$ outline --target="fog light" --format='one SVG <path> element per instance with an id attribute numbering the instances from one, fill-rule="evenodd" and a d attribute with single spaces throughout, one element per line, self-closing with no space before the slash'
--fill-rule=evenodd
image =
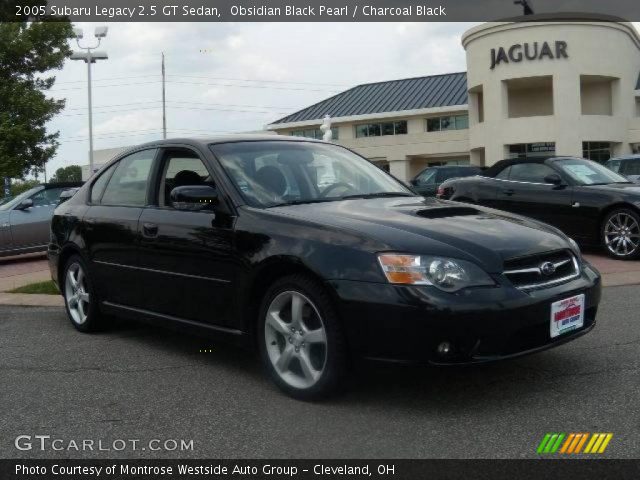
<path id="1" fill-rule="evenodd" d="M 440 355 L 448 355 L 451 351 L 451 344 L 448 342 L 441 342 L 437 347 L 437 353 Z"/>

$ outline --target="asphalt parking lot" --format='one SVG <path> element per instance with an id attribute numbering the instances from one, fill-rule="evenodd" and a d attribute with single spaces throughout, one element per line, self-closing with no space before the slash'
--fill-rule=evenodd
<path id="1" fill-rule="evenodd" d="M 591 334 L 553 350 L 514 361 L 478 367 L 434 369 L 397 367 L 358 369 L 345 396 L 321 403 L 304 403 L 284 397 L 265 379 L 255 358 L 237 349 L 126 322 L 103 334 L 83 335 L 74 331 L 60 308 L 0 307 L 0 406 L 1 458 L 132 458 L 208 458 L 304 458 L 309 457 L 350 458 L 511 458 L 535 456 L 536 447 L 545 432 L 613 432 L 606 457 L 637 457 L 640 453 L 639 413 L 640 383 L 640 297 L 637 286 L 606 288 L 596 328 Z M 18 451 L 13 444 L 18 435 L 48 435 L 65 440 L 104 439 L 107 446 L 116 439 L 193 439 L 193 451 L 54 451 Z"/>

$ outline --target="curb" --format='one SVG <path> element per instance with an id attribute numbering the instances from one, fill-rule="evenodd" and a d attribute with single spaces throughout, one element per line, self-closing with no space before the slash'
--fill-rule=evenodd
<path id="1" fill-rule="evenodd" d="M 21 294 L 0 292 L 0 305 L 23 306 L 33 306 L 56 307 L 64 307 L 64 302 L 62 296 L 58 295 L 36 294 Z"/>

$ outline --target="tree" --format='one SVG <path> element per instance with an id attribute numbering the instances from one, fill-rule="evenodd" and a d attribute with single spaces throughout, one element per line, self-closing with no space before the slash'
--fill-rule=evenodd
<path id="1" fill-rule="evenodd" d="M 14 197 L 40 184 L 38 181 L 34 180 L 25 180 L 27 181 L 13 183 L 11 186 L 11 196 Z"/>
<path id="2" fill-rule="evenodd" d="M 72 53 L 67 41 L 74 36 L 70 21 L 52 21 L 45 19 L 35 19 L 31 22 L 0 23 L 0 177 L 22 178 L 31 171 L 41 170 L 45 164 L 57 152 L 59 132 L 48 133 L 45 124 L 64 108 L 65 101 L 46 97 L 46 92 L 54 85 L 55 77 L 46 75 L 50 70 L 62 68 L 65 59 Z M 8 4 L 14 4 L 17 2 L 3 2 L 3 9 Z"/>
<path id="3" fill-rule="evenodd" d="M 55 173 L 51 179 L 51 183 L 72 182 L 80 182 L 82 179 L 82 170 L 80 166 L 76 165 L 70 165 L 72 166 L 58 168 Z"/>

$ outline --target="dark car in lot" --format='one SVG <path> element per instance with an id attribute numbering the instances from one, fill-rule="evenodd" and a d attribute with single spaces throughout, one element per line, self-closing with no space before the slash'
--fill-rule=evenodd
<path id="1" fill-rule="evenodd" d="M 46 251 L 49 240 L 50 223 L 53 212 L 58 203 L 61 193 L 70 188 L 81 186 L 83 183 L 54 183 L 38 185 L 0 205 L 0 257 L 42 251 Z"/>
<path id="2" fill-rule="evenodd" d="M 316 398 L 337 389 L 344 381 L 350 362 L 358 359 L 435 364 L 476 363 L 504 359 L 543 350 L 576 338 L 594 328 L 601 289 L 599 273 L 584 261 L 576 244 L 555 228 L 518 216 L 485 208 L 420 197 L 363 158 L 342 147 L 308 139 L 249 135 L 199 139 L 177 139 L 144 144 L 116 157 L 54 213 L 49 255 L 52 277 L 60 287 L 71 323 L 83 333 L 103 327 L 110 315 L 122 316 L 234 341 L 257 350 L 271 378 L 282 390 L 298 398 Z M 328 186 L 318 184 L 329 176 L 336 180 Z"/>
<path id="3" fill-rule="evenodd" d="M 615 172 L 625 176 L 630 180 L 636 183 L 640 183 L 640 154 L 626 156 L 613 158 L 604 163 L 606 167 Z"/>
<path id="4" fill-rule="evenodd" d="M 566 157 L 543 159 L 516 159 L 499 161 L 477 177 L 449 180 L 439 187 L 438 198 L 483 205 L 520 214 L 553 225 L 583 245 L 602 246 L 613 258 L 627 260 L 640 257 L 640 186 L 597 163 L 586 159 Z"/>
<path id="5" fill-rule="evenodd" d="M 482 172 L 482 168 L 474 166 L 458 166 L 448 165 L 446 166 L 433 166 L 425 169 L 413 178 L 410 182 L 416 192 L 426 197 L 432 197 L 436 195 L 439 185 L 443 182 L 449 179 L 477 175 Z"/>

